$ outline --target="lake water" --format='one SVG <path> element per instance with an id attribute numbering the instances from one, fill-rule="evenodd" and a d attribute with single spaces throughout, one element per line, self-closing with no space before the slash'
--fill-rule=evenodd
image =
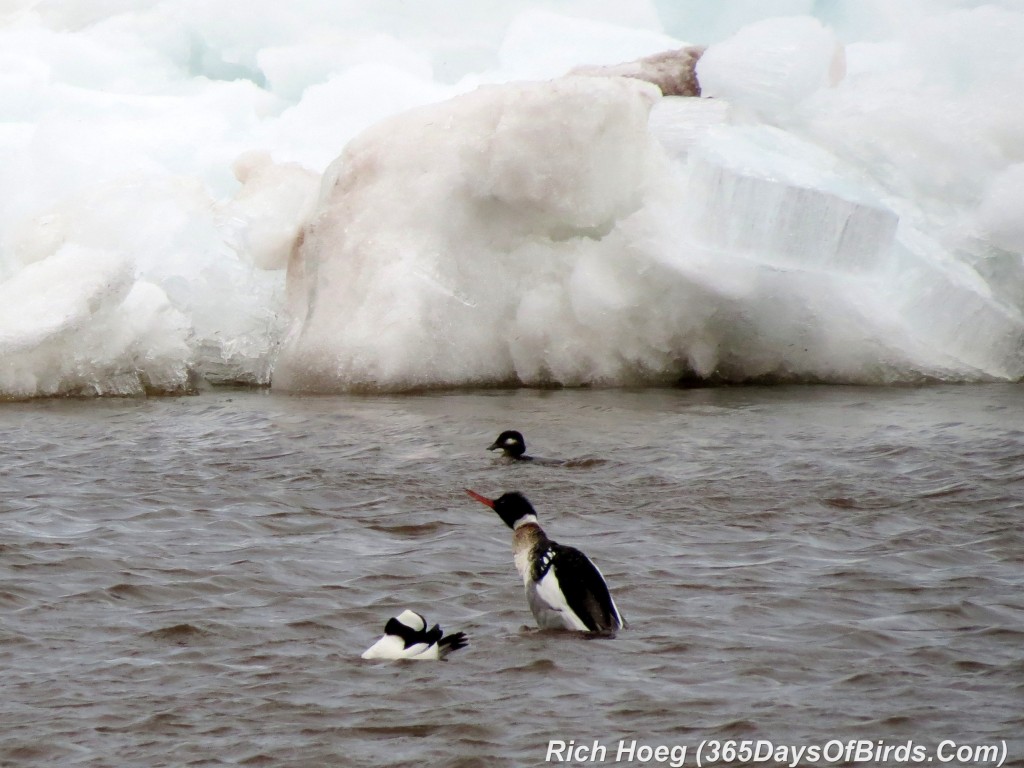
<path id="1" fill-rule="evenodd" d="M 979 765 L 977 747 L 1006 749 L 1004 765 L 1024 765 L 1024 387 L 994 385 L 911 388 L 793 387 L 636 390 L 485 391 L 378 397 L 292 397 L 256 391 L 214 391 L 186 398 L 12 403 L 0 406 L 0 612 L 0 766 L 442 766 L 541 765 L 549 755 L 576 765 L 695 765 L 702 742 L 704 765 L 754 764 L 753 755 L 714 755 L 715 741 L 764 750 L 816 745 L 822 749 L 914 747 L 937 765 Z M 511 561 L 510 532 L 494 514 L 462 493 L 468 487 L 490 496 L 515 488 L 530 497 L 550 537 L 585 550 L 601 568 L 630 627 L 611 640 L 536 630 Z M 470 636 L 470 646 L 444 663 L 368 663 L 358 657 L 404 607 Z M 561 466 L 509 465 L 484 450 L 505 427 L 524 431 L 532 455 L 570 460 Z M 820 765 L 862 765 L 852 752 Z M 894 752 L 866 764 L 904 764 Z M 548 753 L 560 740 L 577 752 Z"/>

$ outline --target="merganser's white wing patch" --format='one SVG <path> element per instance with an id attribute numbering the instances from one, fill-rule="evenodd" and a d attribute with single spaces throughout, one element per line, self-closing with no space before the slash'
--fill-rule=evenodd
<path id="1" fill-rule="evenodd" d="M 535 564 L 535 575 L 540 577 L 535 588 L 536 595 L 533 599 L 543 612 L 556 611 L 562 618 L 566 628 L 584 631 L 613 632 L 622 626 L 622 621 L 602 575 L 595 565 L 579 550 L 551 542 Z M 543 626 L 541 616 L 531 601 L 535 615 Z M 551 616 L 543 616 L 549 625 L 553 624 Z"/>
<path id="2" fill-rule="evenodd" d="M 549 567 L 544 575 L 536 585 L 535 592 L 536 597 L 550 609 L 558 614 L 565 628 L 588 632 L 588 628 L 581 618 L 569 607 L 558 579 L 555 567 Z M 545 623 L 534 609 L 538 623 L 544 627 Z M 550 552 L 546 556 L 551 557 Z"/>

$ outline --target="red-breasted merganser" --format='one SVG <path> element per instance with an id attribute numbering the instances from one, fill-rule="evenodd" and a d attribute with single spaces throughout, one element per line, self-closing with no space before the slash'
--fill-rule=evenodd
<path id="1" fill-rule="evenodd" d="M 515 565 L 524 582 L 528 603 L 540 629 L 566 629 L 587 632 L 611 633 L 625 625 L 601 573 L 585 554 L 575 548 L 561 545 L 549 539 L 538 523 L 536 514 L 528 499 L 518 492 L 505 493 L 495 500 L 466 489 L 471 497 L 493 509 L 513 531 L 513 552 Z"/>
<path id="2" fill-rule="evenodd" d="M 390 619 L 385 626 L 385 634 L 361 655 L 363 659 L 403 660 L 434 660 L 443 659 L 450 653 L 468 645 L 468 640 L 463 632 L 459 632 L 445 636 L 438 624 L 427 631 L 427 623 L 423 616 L 410 610 L 405 610 L 398 616 Z"/>

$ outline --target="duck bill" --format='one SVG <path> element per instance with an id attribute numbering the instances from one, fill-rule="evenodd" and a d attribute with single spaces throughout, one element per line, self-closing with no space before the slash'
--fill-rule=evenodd
<path id="1" fill-rule="evenodd" d="M 464 489 L 469 496 L 494 510 L 495 503 L 494 500 L 488 498 L 470 489 Z"/>

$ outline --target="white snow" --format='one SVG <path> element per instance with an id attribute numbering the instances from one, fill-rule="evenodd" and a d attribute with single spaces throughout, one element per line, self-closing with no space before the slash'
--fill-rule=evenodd
<path id="1" fill-rule="evenodd" d="M 1024 372 L 1024 14 L 1018 2 L 844 0 L 830 5 L 801 0 L 690 4 L 651 2 L 363 3 L 352 1 L 114 0 L 84 4 L 10 0 L 0 13 L 0 398 L 186 391 L 198 383 L 245 382 L 306 391 L 546 383 L 611 385 L 672 382 L 682 377 L 852 382 L 1021 379 Z M 704 98 L 667 97 L 636 79 L 560 76 L 574 68 L 611 65 L 689 45 L 710 45 L 697 66 Z"/>
<path id="2" fill-rule="evenodd" d="M 763 117 L 782 123 L 799 103 L 820 89 L 838 84 L 846 73 L 845 51 L 834 32 L 812 17 L 799 16 L 766 19 L 742 28 L 733 36 L 707 50 L 696 67 L 703 97 L 724 99 L 735 105 L 748 108 Z"/>
<path id="3" fill-rule="evenodd" d="M 533 359 L 536 351 L 520 338 L 538 323 L 580 322 L 545 303 L 526 313 L 525 306 L 547 294 L 564 303 L 569 300 L 571 267 L 581 254 L 605 248 L 621 222 L 640 208 L 653 145 L 647 129 L 647 112 L 659 94 L 655 86 L 633 79 L 580 77 L 536 83 L 484 87 L 450 101 L 405 113 L 376 125 L 354 140 L 327 173 L 317 215 L 306 231 L 289 278 L 293 324 L 277 364 L 274 385 L 292 389 L 347 387 L 409 388 L 458 382 L 545 381 L 551 366 L 570 372 L 595 355 L 586 349 Z M 583 373 L 570 383 L 585 383 Z"/>

